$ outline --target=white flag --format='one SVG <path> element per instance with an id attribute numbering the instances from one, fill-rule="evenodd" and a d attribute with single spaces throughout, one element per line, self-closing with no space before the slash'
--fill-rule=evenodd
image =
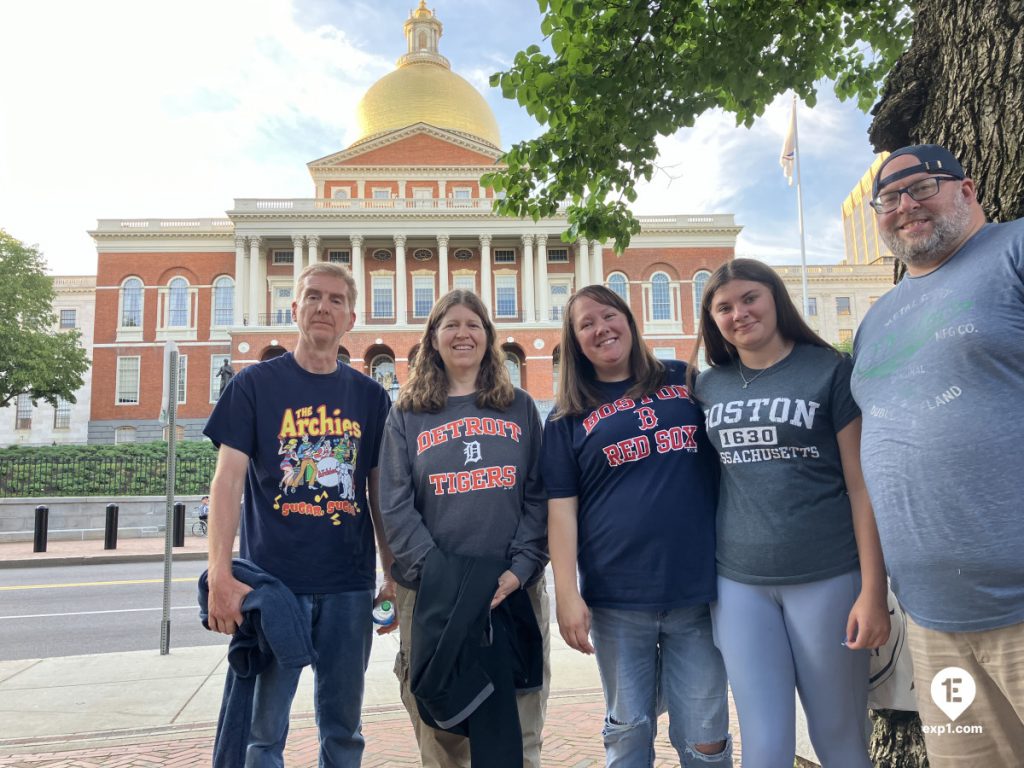
<path id="1" fill-rule="evenodd" d="M 790 187 L 793 183 L 793 169 L 796 151 L 796 100 L 794 96 L 792 108 L 790 124 L 781 150 L 779 162 L 788 181 Z"/>

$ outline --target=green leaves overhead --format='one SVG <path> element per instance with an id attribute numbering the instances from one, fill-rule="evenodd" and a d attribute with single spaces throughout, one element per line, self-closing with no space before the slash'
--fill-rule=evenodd
<path id="1" fill-rule="evenodd" d="M 640 228 L 625 204 L 636 199 L 635 182 L 653 177 L 657 155 L 656 138 L 693 125 L 699 114 L 718 107 L 734 114 L 738 123 L 749 127 L 776 95 L 792 89 L 811 107 L 816 101 L 816 82 L 831 79 L 840 98 L 855 98 L 864 110 L 874 102 L 880 81 L 910 40 L 911 16 L 904 2 L 893 0 L 538 0 L 542 13 L 541 31 L 551 42 L 553 58 L 534 45 L 516 54 L 512 69 L 493 75 L 490 81 L 548 129 L 540 137 L 513 145 L 503 159 L 508 168 L 488 175 L 484 181 L 506 195 L 495 206 L 501 214 L 537 218 L 551 215 L 567 202 L 571 237 L 577 233 L 602 240 L 613 239 L 620 250 Z"/>

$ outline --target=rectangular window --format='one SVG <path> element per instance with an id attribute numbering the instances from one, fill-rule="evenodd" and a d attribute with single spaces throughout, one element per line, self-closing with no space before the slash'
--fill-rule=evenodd
<path id="1" fill-rule="evenodd" d="M 494 264 L 515 264 L 515 249 L 495 249 L 493 258 Z"/>
<path id="2" fill-rule="evenodd" d="M 458 289 L 467 290 L 472 292 L 476 292 L 475 281 L 475 276 L 471 274 L 454 275 L 452 285 L 453 289 Z"/>
<path id="3" fill-rule="evenodd" d="M 373 199 L 378 200 L 387 200 L 391 199 L 391 192 L 390 188 L 378 188 L 380 187 L 372 189 L 372 195 Z"/>
<path id="4" fill-rule="evenodd" d="M 372 281 L 372 318 L 394 318 L 394 299 L 393 278 L 389 276 L 373 276 Z"/>
<path id="5" fill-rule="evenodd" d="M 568 263 L 568 249 L 564 248 L 551 248 L 547 250 L 547 261 L 550 263 Z"/>
<path id="6" fill-rule="evenodd" d="M 349 250 L 328 250 L 328 262 L 349 265 L 351 264 L 351 254 Z"/>
<path id="7" fill-rule="evenodd" d="M 670 360 L 675 359 L 675 347 L 654 347 L 652 351 L 655 357 L 662 360 Z"/>
<path id="8" fill-rule="evenodd" d="M 188 357 L 185 355 L 178 355 L 178 362 L 177 395 L 177 404 L 184 404 L 186 401 L 187 385 L 187 369 Z"/>
<path id="9" fill-rule="evenodd" d="M 851 301 L 849 297 L 836 296 L 836 314 L 840 316 L 847 316 L 851 315 Z"/>
<path id="10" fill-rule="evenodd" d="M 16 421 L 15 430 L 30 430 L 32 425 L 32 413 L 33 407 L 29 393 L 22 393 L 17 396 L 16 403 Z"/>
<path id="11" fill-rule="evenodd" d="M 432 207 L 433 188 L 429 187 L 414 187 L 412 190 L 412 195 L 415 202 L 415 207 Z"/>
<path id="12" fill-rule="evenodd" d="M 59 396 L 55 407 L 53 429 L 69 429 L 71 420 L 71 402 Z"/>
<path id="13" fill-rule="evenodd" d="M 117 358 L 116 395 L 116 404 L 120 405 L 139 404 L 140 374 L 140 358 L 136 356 Z"/>
<path id="14" fill-rule="evenodd" d="M 818 312 L 817 305 L 817 297 L 808 297 L 808 316 L 817 316 Z"/>
<path id="15" fill-rule="evenodd" d="M 230 364 L 230 355 L 225 354 L 215 355 L 211 355 L 210 366 L 210 403 L 217 402 L 221 393 L 221 384 L 222 380 L 220 372 L 225 363 Z"/>
<path id="16" fill-rule="evenodd" d="M 496 317 L 503 318 L 513 318 L 517 316 L 517 299 L 516 276 L 512 275 L 497 275 L 495 279 L 496 309 Z"/>
<path id="17" fill-rule="evenodd" d="M 273 250 L 273 264 L 277 265 L 290 264 L 294 263 L 294 250 Z"/>
<path id="18" fill-rule="evenodd" d="M 413 316 L 419 318 L 428 316 L 434 303 L 434 280 L 433 276 L 420 276 L 414 275 L 412 279 L 413 299 Z"/>
<path id="19" fill-rule="evenodd" d="M 60 329 L 72 329 L 76 327 L 77 315 L 76 309 L 60 309 L 59 324 Z"/>
<path id="20" fill-rule="evenodd" d="M 852 329 L 839 329 L 838 333 L 839 343 L 843 345 L 852 344 L 853 338 L 853 333 Z"/>

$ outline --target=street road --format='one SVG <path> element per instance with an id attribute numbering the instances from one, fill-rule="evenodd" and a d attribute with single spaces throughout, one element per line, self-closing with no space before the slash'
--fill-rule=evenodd
<path id="1" fill-rule="evenodd" d="M 163 562 L 0 569 L 0 660 L 53 657 L 153 649 L 159 650 L 163 599 Z M 205 561 L 182 561 L 173 564 L 171 591 L 171 649 L 190 646 L 227 644 L 229 637 L 204 630 L 199 622 L 196 594 L 198 576 L 205 568 Z"/>

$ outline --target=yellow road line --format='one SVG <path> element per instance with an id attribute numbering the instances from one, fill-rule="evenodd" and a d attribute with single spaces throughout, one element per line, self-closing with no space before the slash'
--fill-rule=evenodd
<path id="1" fill-rule="evenodd" d="M 164 579 L 141 579 L 137 580 L 125 580 L 94 582 L 43 584 L 37 584 L 6 586 L 0 586 L 0 591 L 13 591 L 35 589 L 62 588 L 72 588 L 98 586 L 133 585 L 163 583 Z M 180 577 L 171 579 L 172 582 L 195 582 L 197 577 Z"/>

